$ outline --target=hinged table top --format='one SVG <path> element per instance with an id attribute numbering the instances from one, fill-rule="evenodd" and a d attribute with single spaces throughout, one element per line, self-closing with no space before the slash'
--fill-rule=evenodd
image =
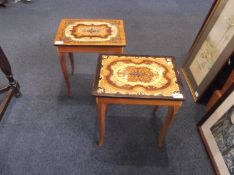
<path id="1" fill-rule="evenodd" d="M 161 56 L 143 56 L 121 55 L 105 55 L 99 55 L 99 60 L 97 66 L 96 79 L 94 83 L 93 95 L 97 96 L 110 97 L 142 98 L 164 99 L 179 100 L 184 100 L 182 86 L 175 63 L 175 59 L 173 57 Z"/>
<path id="2" fill-rule="evenodd" d="M 127 44 L 126 43 L 123 20 L 98 19 L 62 19 L 58 29 L 57 34 L 55 38 L 54 45 L 59 46 L 67 45 L 76 46 L 82 45 L 83 46 L 124 46 Z"/>

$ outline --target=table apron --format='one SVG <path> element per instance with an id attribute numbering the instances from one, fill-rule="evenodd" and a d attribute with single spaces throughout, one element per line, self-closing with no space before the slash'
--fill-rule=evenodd
<path id="1" fill-rule="evenodd" d="M 149 99 L 135 99 L 117 98 L 112 98 L 100 97 L 96 97 L 96 103 L 109 104 L 120 104 L 139 105 L 145 105 L 162 106 L 178 106 L 178 107 L 182 105 L 182 101 L 165 100 Z"/>
<path id="2" fill-rule="evenodd" d="M 94 53 L 120 53 L 118 54 L 122 53 L 125 46 L 57 46 L 57 51 L 60 52 L 73 52 Z"/>

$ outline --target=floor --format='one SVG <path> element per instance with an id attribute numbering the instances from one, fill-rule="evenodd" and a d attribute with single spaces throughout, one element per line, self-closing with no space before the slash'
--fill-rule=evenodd
<path id="1" fill-rule="evenodd" d="M 166 108 L 160 108 L 156 114 L 152 114 L 152 106 L 123 106 L 119 105 L 111 106 L 108 111 L 106 141 L 104 146 L 100 148 L 96 146 L 97 136 L 97 125 L 95 99 L 91 96 L 92 84 L 96 67 L 97 54 L 75 54 L 75 75 L 71 76 L 72 90 L 72 97 L 66 97 L 65 83 L 61 72 L 58 58 L 53 42 L 59 22 L 63 18 L 109 18 L 124 19 L 127 39 L 127 46 L 124 53 L 131 54 L 154 55 L 170 55 L 175 56 L 180 70 L 195 37 L 204 20 L 213 1 L 209 0 L 150 0 L 146 1 L 136 0 L 123 1 L 103 0 L 68 0 L 64 1 L 54 0 L 47 1 L 43 0 L 39 1 L 34 0 L 30 3 L 20 3 L 12 4 L 7 8 L 0 8 L 0 43 L 10 61 L 14 75 L 21 85 L 22 97 L 13 100 L 0 124 L 0 175 L 65 174 L 109 174 L 134 174 L 186 175 L 190 174 L 199 175 L 209 175 L 214 174 L 211 164 L 197 131 L 196 124 L 205 114 L 205 106 L 194 103 L 191 96 L 187 85 L 180 71 L 180 76 L 182 80 L 186 94 L 186 99 L 166 137 L 164 149 L 159 149 L 155 142 L 166 112 Z M 0 85 L 8 83 L 2 74 L 0 74 Z"/>

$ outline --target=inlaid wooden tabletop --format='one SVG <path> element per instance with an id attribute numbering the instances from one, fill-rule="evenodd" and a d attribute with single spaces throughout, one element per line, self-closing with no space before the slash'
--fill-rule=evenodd
<path id="1" fill-rule="evenodd" d="M 123 20 L 98 19 L 62 19 L 58 29 L 57 34 L 55 38 L 54 45 L 57 46 L 69 45 L 78 46 L 98 46 L 102 45 L 103 46 L 125 46 L 126 44 L 125 34 L 124 29 L 124 25 Z"/>
<path id="2" fill-rule="evenodd" d="M 105 55 L 99 55 L 99 60 L 97 66 L 96 79 L 94 83 L 93 95 L 97 96 L 110 97 L 142 98 L 164 99 L 177 100 L 184 100 L 182 85 L 178 73 L 174 58 L 169 56 L 145 56 L 123 55 Z"/>

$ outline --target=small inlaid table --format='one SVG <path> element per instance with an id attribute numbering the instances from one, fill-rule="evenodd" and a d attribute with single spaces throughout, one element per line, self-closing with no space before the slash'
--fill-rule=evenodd
<path id="1" fill-rule="evenodd" d="M 99 140 L 98 144 L 101 145 L 104 143 L 105 129 L 105 121 L 107 108 L 109 104 L 118 104 L 149 105 L 155 106 L 155 112 L 158 106 L 168 106 L 168 111 L 167 116 L 161 129 L 158 142 L 160 147 L 162 147 L 164 138 L 184 99 L 182 86 L 175 63 L 175 58 L 168 56 L 145 56 L 123 55 L 112 55 L 106 54 L 104 55 L 100 55 L 97 66 L 96 78 L 95 80 L 92 94 L 96 97 L 96 101 L 98 114 L 99 132 Z"/>
<path id="2" fill-rule="evenodd" d="M 126 43 L 124 28 L 123 20 L 91 19 L 62 19 L 60 24 L 58 28 L 57 34 L 54 41 L 54 45 L 57 47 L 57 51 L 60 58 L 60 62 L 62 71 L 66 82 L 67 94 L 69 97 L 71 93 L 71 87 L 70 82 L 67 71 L 66 64 L 66 53 L 68 53 L 71 65 L 72 74 L 74 74 L 74 61 L 73 52 L 87 52 L 92 53 L 90 52 L 103 53 L 123 53 L 123 48 L 125 47 Z"/>

